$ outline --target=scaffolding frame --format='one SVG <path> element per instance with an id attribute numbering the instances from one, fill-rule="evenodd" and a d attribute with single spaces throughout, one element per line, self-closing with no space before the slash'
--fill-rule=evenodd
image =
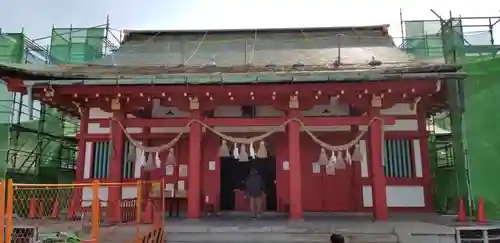
<path id="1" fill-rule="evenodd" d="M 68 172 L 72 175 L 62 175 L 64 180 L 69 183 L 73 180 L 76 167 L 77 149 L 77 143 L 76 134 L 79 128 L 79 120 L 61 110 L 57 110 L 31 98 L 29 94 L 15 93 L 9 92 L 0 98 L 0 113 L 3 130 L 0 131 L 6 133 L 2 142 L 4 148 L 0 148 L 0 159 L 4 160 L 2 179 L 8 177 L 29 182 L 39 181 L 57 183 L 62 173 Z M 90 42 L 102 46 L 102 50 L 94 53 L 88 58 L 84 58 L 80 61 L 87 62 L 93 59 L 100 58 L 117 50 L 120 39 L 111 30 L 108 16 L 106 23 L 86 28 L 60 28 L 52 27 L 52 35 L 33 39 L 27 37 L 23 30 L 19 33 L 0 33 L 0 38 L 12 35 L 20 36 L 22 52 L 16 60 L 3 60 L 10 62 L 38 64 L 72 64 L 74 60 L 60 58 L 53 52 L 58 47 L 53 44 L 53 39 L 65 34 L 71 37 L 66 47 L 69 51 L 75 45 L 84 46 Z M 102 31 L 102 36 L 97 35 L 84 38 L 83 44 L 75 41 L 77 36 L 89 29 Z M 53 175 L 46 175 L 45 171 L 55 171 L 51 169 L 57 169 L 57 173 Z M 51 45 L 44 47 L 41 43 L 51 40 Z M 2 61 L 2 53 L 0 48 L 0 61 Z M 59 30 L 69 30 L 64 32 Z M 34 176 L 38 180 L 33 180 Z"/>
<path id="2" fill-rule="evenodd" d="M 479 57 L 490 58 L 495 57 L 500 50 L 500 44 L 495 43 L 495 32 L 500 31 L 497 26 L 500 22 L 500 16 L 454 16 L 451 10 L 449 16 L 445 19 L 432 9 L 430 11 L 437 17 L 436 19 L 416 20 L 405 20 L 403 16 L 403 12 L 400 8 L 400 28 L 402 41 L 400 47 L 403 51 L 410 53 L 422 58 L 436 56 L 432 54 L 439 53 L 441 58 L 447 55 L 453 55 L 454 62 L 463 63 L 473 61 L 477 61 Z M 422 24 L 422 34 L 413 35 L 408 33 L 410 24 Z M 444 25 L 449 25 L 451 34 L 453 34 L 452 43 L 445 43 L 446 40 L 442 38 L 445 30 Z M 423 45 L 418 48 L 413 48 L 413 52 L 423 51 L 425 53 L 412 53 L 410 42 L 420 41 Z M 424 26 L 426 24 L 435 24 L 433 31 L 427 32 Z M 473 41 L 474 37 L 480 36 L 483 32 L 485 38 Z M 433 41 L 435 44 L 439 43 L 440 45 L 432 45 Z M 449 62 L 450 60 L 444 60 Z"/>
<path id="3" fill-rule="evenodd" d="M 402 41 L 400 48 L 404 51 L 414 55 L 418 58 L 442 58 L 443 63 L 456 64 L 462 64 L 494 59 L 500 51 L 500 46 L 495 41 L 495 27 L 500 21 L 500 16 L 461 16 L 455 17 L 451 11 L 446 19 L 431 9 L 431 11 L 437 18 L 432 20 L 404 20 L 402 10 L 400 10 L 400 17 Z M 447 195 L 453 198 L 446 198 L 446 208 L 450 208 L 449 201 L 454 201 L 460 197 L 467 201 L 468 214 L 472 215 L 475 205 L 470 178 L 470 173 L 464 115 L 465 107 L 464 87 L 463 80 L 445 80 L 448 97 L 446 112 L 438 118 L 435 113 L 430 113 L 430 122 L 434 124 L 442 124 L 444 128 L 450 130 L 451 134 L 447 136 L 441 136 L 432 131 L 429 145 L 433 164 L 433 175 L 435 179 L 439 179 L 437 174 L 448 175 L 442 182 L 454 188 L 448 187 L 447 191 L 455 191 L 455 195 Z M 408 25 L 422 25 L 421 35 L 408 34 Z M 469 33 L 481 33 L 486 34 L 480 43 L 472 43 Z M 427 22 L 437 25 L 437 31 L 430 33 L 426 32 L 424 27 Z M 434 46 L 428 45 L 430 39 L 434 40 Z M 416 49 L 420 43 L 423 53 Z M 473 32 L 465 31 L 474 28 Z M 468 25 L 469 21 L 476 22 Z M 451 204 L 456 205 L 456 201 Z"/>

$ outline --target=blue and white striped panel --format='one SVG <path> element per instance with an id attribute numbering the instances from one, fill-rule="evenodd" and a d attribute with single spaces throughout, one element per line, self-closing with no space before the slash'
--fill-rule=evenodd
<path id="1" fill-rule="evenodd" d="M 411 140 L 403 139 L 386 139 L 385 142 L 384 156 L 385 166 L 385 174 L 387 177 L 404 178 L 411 178 L 413 173 L 412 163 Z"/>
<path id="2" fill-rule="evenodd" d="M 107 142 L 95 142 L 94 144 L 93 159 L 93 165 L 92 178 L 97 179 L 103 179 L 108 177 L 109 173 L 110 159 L 111 153 L 110 142 L 106 141 Z"/>
<path id="3" fill-rule="evenodd" d="M 128 141 L 126 141 L 124 149 L 123 164 L 123 171 L 122 178 L 125 179 L 133 179 L 134 177 L 134 165 L 135 157 L 133 158 L 129 158 L 130 148 L 130 142 Z M 136 148 L 131 148 L 134 149 Z"/>

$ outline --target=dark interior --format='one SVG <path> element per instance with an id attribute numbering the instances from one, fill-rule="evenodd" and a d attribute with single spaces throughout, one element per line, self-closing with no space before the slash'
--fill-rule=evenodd
<path id="1" fill-rule="evenodd" d="M 266 201 L 266 211 L 276 211 L 277 206 L 276 193 L 276 186 L 275 182 L 276 178 L 276 161 L 275 157 L 270 157 L 263 159 L 252 159 L 248 162 L 241 162 L 231 157 L 229 158 L 220 158 L 221 167 L 220 178 L 220 209 L 226 211 L 234 210 L 235 205 L 234 190 L 237 189 L 244 190 L 246 178 L 251 168 L 256 168 L 264 181 L 265 185 Z"/>

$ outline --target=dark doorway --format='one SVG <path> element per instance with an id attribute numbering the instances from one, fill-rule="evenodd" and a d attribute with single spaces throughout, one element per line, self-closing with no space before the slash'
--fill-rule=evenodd
<path id="1" fill-rule="evenodd" d="M 241 162 L 233 158 L 220 158 L 220 201 L 220 210 L 235 210 L 235 189 L 244 190 L 246 178 L 251 168 L 255 168 L 263 178 L 265 184 L 266 202 L 266 211 L 276 211 L 277 207 L 276 190 L 276 161 L 275 157 L 270 157 L 263 159 L 254 159 L 247 162 Z"/>

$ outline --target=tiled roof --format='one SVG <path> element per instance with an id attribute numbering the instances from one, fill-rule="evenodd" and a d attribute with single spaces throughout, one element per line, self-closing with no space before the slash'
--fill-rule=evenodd
<path id="1" fill-rule="evenodd" d="M 382 31 L 382 28 L 365 29 L 345 28 L 325 28 L 311 30 L 307 29 L 271 30 L 222 31 L 162 32 L 130 32 L 126 40 L 117 52 L 92 63 L 110 65 L 151 65 L 174 66 L 182 64 L 189 66 L 203 66 L 215 62 L 217 66 L 226 67 L 243 66 L 249 64 L 257 67 L 272 64 L 280 66 L 291 66 L 298 63 L 313 66 L 326 66 L 333 63 L 340 53 L 341 63 L 347 66 L 367 66 L 369 61 L 374 57 L 382 62 L 384 66 L 400 66 L 416 63 L 413 59 L 405 53 L 396 48 L 391 37 Z"/>
<path id="2" fill-rule="evenodd" d="M 117 52 L 86 64 L 72 65 L 40 65 L 36 66 L 18 65 L 0 66 L 0 75 L 26 75 L 25 79 L 105 79 L 114 80 L 151 78 L 164 79 L 159 83 L 173 83 L 192 82 L 196 83 L 221 82 L 222 78 L 213 79 L 214 75 L 237 75 L 250 77 L 246 81 L 242 79 L 238 82 L 254 82 L 260 74 L 269 76 L 276 75 L 324 75 L 318 80 L 348 80 L 383 79 L 385 75 L 393 75 L 389 78 L 404 78 L 397 75 L 422 75 L 426 74 L 440 78 L 444 75 L 454 75 L 458 69 L 457 66 L 423 63 L 416 60 L 395 46 L 392 39 L 386 32 L 385 26 L 322 28 L 294 29 L 183 31 L 128 31 L 125 40 Z M 380 61 L 379 65 L 369 65 L 372 59 Z M 340 66 L 336 62 L 340 58 Z"/>

